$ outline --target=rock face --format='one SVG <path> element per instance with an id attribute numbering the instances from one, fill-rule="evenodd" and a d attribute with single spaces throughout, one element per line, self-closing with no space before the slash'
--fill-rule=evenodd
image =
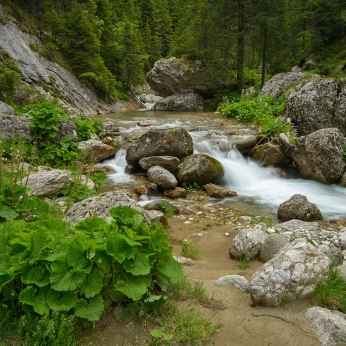
<path id="1" fill-rule="evenodd" d="M 177 168 L 180 163 L 180 161 L 177 157 L 169 156 L 150 156 L 152 157 L 147 157 L 143 158 L 139 161 L 139 165 L 145 170 L 149 170 L 151 167 L 156 166 L 160 166 L 166 169 L 171 172 L 174 172 Z"/>
<path id="2" fill-rule="evenodd" d="M 157 102 L 154 107 L 154 110 L 159 111 L 192 111 L 203 110 L 203 98 L 199 94 L 195 93 L 183 93 L 185 94 L 172 95 L 164 98 Z"/>
<path id="3" fill-rule="evenodd" d="M 31 136 L 29 127 L 30 119 L 23 116 L 19 116 L 7 114 L 0 114 L 0 121 L 1 127 L 0 131 L 2 139 L 7 139 L 12 137 L 16 137 L 20 136 L 26 138 L 31 142 L 35 139 Z"/>
<path id="4" fill-rule="evenodd" d="M 45 197 L 50 195 L 54 195 L 60 193 L 61 188 L 65 185 L 69 188 L 74 185 L 72 178 L 72 173 L 69 171 L 54 169 L 52 170 L 42 170 L 36 173 L 31 174 L 28 178 L 27 186 L 33 190 L 29 194 L 35 195 L 39 197 Z M 25 184 L 25 180 L 24 178 L 23 184 Z"/>
<path id="5" fill-rule="evenodd" d="M 241 230 L 238 234 L 232 241 L 229 250 L 229 254 L 231 258 L 238 259 L 245 257 L 252 259 L 258 256 L 261 250 L 266 237 L 266 233 L 261 229 L 255 229 L 257 228 L 252 229 L 248 228 L 250 229 L 245 229 Z"/>
<path id="6" fill-rule="evenodd" d="M 21 69 L 20 73 L 23 81 L 29 84 L 34 84 L 37 90 L 42 94 L 48 95 L 42 87 L 41 82 L 45 83 L 52 91 L 61 95 L 63 100 L 72 107 L 86 114 L 108 113 L 125 110 L 140 108 L 140 104 L 134 100 L 117 102 L 112 104 L 108 104 L 98 99 L 97 96 L 68 71 L 56 63 L 47 60 L 37 53 L 30 49 L 30 44 L 42 46 L 42 42 L 36 37 L 22 32 L 18 27 L 15 22 L 4 10 L 2 5 L 0 5 L 0 17 L 7 21 L 0 24 L 0 48 L 7 53 L 11 59 L 17 61 Z"/>
<path id="7" fill-rule="evenodd" d="M 215 159 L 207 155 L 198 154 L 194 154 L 185 158 L 181 164 L 178 167 L 176 175 L 177 178 L 180 183 L 184 183 L 191 184 L 196 183 L 201 186 L 210 183 L 214 183 L 218 181 L 223 177 L 224 173 L 223 167 L 221 163 Z"/>
<path id="8" fill-rule="evenodd" d="M 283 221 L 287 221 L 289 220 L 296 219 L 304 221 L 308 221 L 321 220 L 323 219 L 321 212 L 315 204 L 309 202 L 305 196 L 299 194 L 295 194 L 287 201 L 283 203 L 279 206 L 278 213 L 278 218 Z"/>
<path id="9" fill-rule="evenodd" d="M 249 151 L 249 156 L 254 159 L 259 161 L 266 167 L 271 165 L 276 166 L 287 163 L 289 160 L 287 156 L 283 153 L 279 144 L 269 142 L 262 145 L 255 147 Z"/>
<path id="10" fill-rule="evenodd" d="M 343 135 L 346 136 L 346 119 L 345 115 L 346 107 L 346 84 L 344 80 L 324 79 L 318 79 L 301 85 L 294 91 L 288 95 L 286 99 L 285 118 L 290 118 L 298 128 L 298 132 L 300 136 L 307 135 L 324 128 L 338 128 Z"/>
<path id="11" fill-rule="evenodd" d="M 164 168 L 159 166 L 155 166 L 150 168 L 147 172 L 148 180 L 159 186 L 160 186 L 164 189 L 171 189 L 176 187 L 178 183 L 174 175 L 170 172 Z"/>
<path id="12" fill-rule="evenodd" d="M 0 115 L 5 115 L 3 114 L 10 115 L 15 115 L 15 111 L 12 107 L 5 103 L 1 101 L 0 102 Z"/>
<path id="13" fill-rule="evenodd" d="M 326 275 L 331 263 L 330 259 L 319 251 L 305 239 L 297 239 L 291 243 L 287 244 L 273 259 L 267 262 L 256 271 L 253 275 L 250 282 L 250 293 L 252 301 L 254 305 L 277 306 L 285 302 L 307 297 L 311 294 L 317 282 Z"/>
<path id="14" fill-rule="evenodd" d="M 174 156 L 179 158 L 193 153 L 193 145 L 192 138 L 185 129 L 179 128 L 174 128 L 165 130 L 153 129 L 148 131 L 141 136 L 136 143 L 128 148 L 126 156 L 126 161 L 135 167 L 139 167 L 139 162 L 143 157 L 158 156 Z"/>
<path id="15" fill-rule="evenodd" d="M 208 196 L 216 198 L 223 198 L 232 197 L 236 197 L 238 196 L 236 192 L 228 190 L 220 186 L 213 184 L 207 184 L 203 186 L 203 190 L 205 191 Z"/>
<path id="16" fill-rule="evenodd" d="M 146 214 L 145 210 L 130 197 L 128 190 L 119 190 L 112 192 L 107 192 L 95 197 L 88 198 L 76 204 L 67 212 L 65 216 L 64 221 L 75 224 L 89 217 L 93 216 L 97 216 L 103 218 L 109 216 L 108 211 L 112 208 L 119 206 L 119 205 L 128 206 L 132 208 L 141 212 L 148 223 L 150 223 L 150 218 Z"/>
<path id="17" fill-rule="evenodd" d="M 269 234 L 264 241 L 259 257 L 259 261 L 266 262 L 270 260 L 275 257 L 275 256 L 285 245 L 289 243 L 289 239 L 286 235 L 282 234 L 272 233 L 274 234 Z"/>
<path id="18" fill-rule="evenodd" d="M 281 73 L 274 76 L 266 82 L 261 90 L 260 96 L 274 96 L 277 100 L 282 96 L 285 88 L 296 82 L 300 81 L 304 78 L 305 74 L 301 71 L 293 70 L 287 73 Z"/>
<path id="19" fill-rule="evenodd" d="M 346 164 L 342 157 L 343 148 L 346 144 L 346 139 L 338 129 L 334 128 L 325 128 L 317 131 L 309 135 L 300 137 L 297 140 L 296 150 L 292 151 L 291 156 L 298 167 L 302 175 L 306 178 L 315 180 L 327 184 L 335 183 L 341 178 L 344 173 Z"/>
<path id="20" fill-rule="evenodd" d="M 323 346 L 331 346 L 344 345 L 346 342 L 346 315 L 340 312 L 336 311 L 331 311 L 327 309 L 319 307 L 314 307 L 307 310 L 305 316 L 309 321 L 311 327 L 318 337 Z"/>
<path id="21" fill-rule="evenodd" d="M 221 70 L 217 73 L 210 74 L 205 66 L 199 61 L 188 61 L 172 57 L 169 59 L 162 59 L 156 62 L 146 78 L 150 87 L 164 97 L 180 93 L 189 92 L 192 90 L 202 96 L 207 98 L 212 96 L 217 93 L 229 83 L 228 79 L 224 78 L 226 74 Z"/>

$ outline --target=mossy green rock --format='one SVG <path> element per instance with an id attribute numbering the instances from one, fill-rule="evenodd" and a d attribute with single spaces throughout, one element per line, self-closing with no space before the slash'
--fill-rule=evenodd
<path id="1" fill-rule="evenodd" d="M 182 185 L 182 183 L 191 184 L 196 183 L 201 186 L 210 183 L 214 183 L 218 181 L 223 177 L 224 173 L 224 169 L 221 163 L 217 160 L 207 155 L 203 154 L 194 154 L 184 158 L 183 162 L 179 165 L 177 171 L 176 176 L 178 180 Z"/>
<path id="2" fill-rule="evenodd" d="M 283 153 L 278 144 L 274 144 L 274 143 L 269 142 L 262 145 L 255 147 L 249 152 L 249 156 L 256 160 L 261 161 L 264 167 L 272 165 L 275 166 L 289 162 L 287 156 Z"/>

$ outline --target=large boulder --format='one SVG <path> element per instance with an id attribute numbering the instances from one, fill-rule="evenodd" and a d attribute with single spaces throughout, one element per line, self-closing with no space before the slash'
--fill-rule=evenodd
<path id="1" fill-rule="evenodd" d="M 129 147 L 127 151 L 126 158 L 127 163 L 132 165 L 138 168 L 140 160 L 145 157 L 156 156 L 174 156 L 179 158 L 193 154 L 193 142 L 191 137 L 185 129 L 181 128 L 172 128 L 170 129 L 152 129 L 146 132 L 138 139 L 136 143 Z"/>
<path id="2" fill-rule="evenodd" d="M 279 144 L 269 142 L 255 147 L 251 149 L 248 155 L 254 159 L 259 161 L 266 167 L 271 165 L 276 166 L 284 164 L 287 164 L 289 161 L 288 157 L 283 153 Z"/>
<path id="3" fill-rule="evenodd" d="M 323 219 L 322 215 L 318 207 L 314 204 L 309 202 L 306 196 L 298 194 L 294 194 L 289 200 L 284 202 L 279 206 L 278 213 L 278 218 L 283 221 L 287 221 L 289 220 L 296 219 L 304 221 L 308 221 L 321 220 Z"/>
<path id="4" fill-rule="evenodd" d="M 87 159 L 95 163 L 99 162 L 109 157 L 114 155 L 116 153 L 116 149 L 113 146 L 109 145 L 97 140 L 96 140 L 91 139 L 86 141 L 80 142 L 78 146 L 78 150 L 79 150 L 86 155 Z"/>
<path id="5" fill-rule="evenodd" d="M 174 172 L 177 168 L 180 163 L 180 161 L 177 157 L 171 156 L 153 156 L 149 157 L 145 157 L 143 158 L 139 161 L 139 165 L 145 170 L 149 170 L 151 167 L 156 166 L 160 166 L 166 169 L 171 172 Z"/>
<path id="6" fill-rule="evenodd" d="M 203 110 L 203 106 L 204 100 L 199 94 L 195 93 L 183 93 L 185 94 L 172 95 L 164 98 L 157 102 L 153 108 L 157 111 L 195 111 L 199 110 L 199 111 Z"/>
<path id="7" fill-rule="evenodd" d="M 263 243 L 261 251 L 259 255 L 259 260 L 262 262 L 266 262 L 270 260 L 275 257 L 276 254 L 280 252 L 280 251 L 285 245 L 289 243 L 289 238 L 285 235 L 283 234 L 274 233 L 267 235 L 267 236 Z"/>
<path id="8" fill-rule="evenodd" d="M 6 114 L 9 115 L 15 115 L 15 110 L 9 105 L 1 101 L 0 102 L 0 115 Z"/>
<path id="9" fill-rule="evenodd" d="M 282 73 L 275 75 L 265 83 L 262 89 L 260 95 L 263 96 L 274 96 L 277 100 L 282 96 L 286 88 L 295 83 L 300 81 L 304 78 L 305 74 L 300 70 L 293 68 L 291 72 L 286 73 Z"/>
<path id="10" fill-rule="evenodd" d="M 302 175 L 306 178 L 318 181 L 322 183 L 329 184 L 335 183 L 343 176 L 346 165 L 345 161 L 342 158 L 343 148 L 346 144 L 346 139 L 338 129 L 334 128 L 325 128 L 308 135 L 297 138 L 296 150 L 292 150 L 291 155 Z"/>
<path id="11" fill-rule="evenodd" d="M 39 197 L 44 197 L 59 194 L 62 187 L 65 185 L 69 188 L 74 185 L 72 178 L 72 172 L 65 170 L 53 169 L 51 170 L 41 170 L 35 173 L 29 175 L 28 180 L 24 179 L 22 183 L 23 185 L 27 184 L 27 186 L 32 190 L 29 194 L 35 195 Z"/>
<path id="12" fill-rule="evenodd" d="M 337 311 L 333 311 L 320 307 L 313 307 L 308 309 L 305 315 L 309 322 L 312 329 L 316 334 L 321 342 L 322 346 L 329 346 L 346 345 L 346 315 L 342 313 Z"/>
<path id="13" fill-rule="evenodd" d="M 258 256 L 261 250 L 267 235 L 262 229 L 258 228 L 250 229 L 244 229 L 240 231 L 237 235 L 232 241 L 229 250 L 229 254 L 231 258 L 236 259 L 240 259 L 246 257 L 252 259 Z"/>
<path id="14" fill-rule="evenodd" d="M 345 80 L 325 79 L 318 79 L 301 85 L 288 95 L 286 99 L 286 105 L 284 117 L 292 120 L 297 127 L 299 135 L 307 135 L 324 128 L 338 128 L 343 135 L 346 136 L 346 119 L 345 115 L 346 109 L 346 85 Z"/>
<path id="15" fill-rule="evenodd" d="M 250 282 L 250 292 L 252 301 L 254 305 L 277 306 L 289 301 L 310 296 L 318 281 L 326 277 L 331 263 L 330 259 L 322 253 L 305 239 L 297 239 L 283 247 L 281 251 L 272 259 L 259 268 L 253 275 Z"/>
<path id="16" fill-rule="evenodd" d="M 164 97 L 180 93 L 193 91 L 204 97 L 209 98 L 217 93 L 229 83 L 226 73 L 220 69 L 211 74 L 207 67 L 199 61 L 189 61 L 181 59 L 176 59 L 174 56 L 169 59 L 162 59 L 156 62 L 146 78 L 147 81 L 151 88 Z"/>
<path id="17" fill-rule="evenodd" d="M 153 183 L 163 188 L 164 189 L 171 189 L 176 187 L 178 183 L 174 175 L 170 172 L 164 168 L 159 166 L 155 166 L 150 168 L 147 172 L 148 180 Z"/>
<path id="18" fill-rule="evenodd" d="M 221 163 L 217 160 L 207 155 L 203 154 L 194 154 L 184 158 L 183 162 L 179 165 L 176 174 L 176 176 L 180 183 L 192 184 L 196 183 L 201 186 L 210 183 L 214 183 L 219 181 L 223 177 L 224 173 L 224 169 Z"/>
<path id="19" fill-rule="evenodd" d="M 144 209 L 131 198 L 129 191 L 125 190 L 116 190 L 118 191 L 107 192 L 95 197 L 88 198 L 80 202 L 73 205 L 66 214 L 64 220 L 69 223 L 75 224 L 89 217 L 93 216 L 97 216 L 101 218 L 105 218 L 109 216 L 109 210 L 116 207 L 120 205 L 128 206 L 142 213 L 146 221 L 150 224 L 150 219 L 147 215 Z"/>

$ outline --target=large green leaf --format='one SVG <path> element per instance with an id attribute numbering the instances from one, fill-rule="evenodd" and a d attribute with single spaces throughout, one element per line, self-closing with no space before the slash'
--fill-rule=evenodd
<path id="1" fill-rule="evenodd" d="M 50 278 L 51 286 L 54 290 L 61 291 L 72 291 L 76 289 L 84 280 L 87 274 L 87 272 L 81 269 L 71 269 L 65 262 L 56 261 L 51 264 L 51 273 Z"/>
<path id="2" fill-rule="evenodd" d="M 103 279 L 104 275 L 102 271 L 99 269 L 94 268 L 90 274 L 88 274 L 85 280 L 80 286 L 80 287 L 84 293 L 85 298 L 90 298 L 101 292 L 101 291 L 103 287 Z"/>
<path id="3" fill-rule="evenodd" d="M 74 237 L 69 244 L 67 248 L 67 258 L 68 264 L 76 269 L 83 269 L 87 267 L 90 263 L 88 256 L 88 252 L 92 249 L 92 245 L 93 245 L 91 240 L 86 237 L 88 236 L 83 234 L 79 234 L 74 236 Z"/>
<path id="4" fill-rule="evenodd" d="M 108 225 L 107 225 L 106 221 L 98 217 L 94 216 L 86 219 L 80 222 L 75 225 L 75 229 L 80 232 L 82 232 L 90 235 L 97 234 L 103 234 L 104 232 L 104 228 L 107 228 Z"/>
<path id="5" fill-rule="evenodd" d="M 49 313 L 49 309 L 46 303 L 45 294 L 45 290 L 42 292 L 37 293 L 37 289 L 29 286 L 22 290 L 19 296 L 19 301 L 25 304 L 32 306 L 35 312 L 41 315 Z"/>
<path id="6" fill-rule="evenodd" d="M 155 229 L 151 234 L 151 238 L 150 247 L 155 253 L 165 251 L 171 252 L 173 247 L 169 244 L 168 237 L 168 235 L 166 231 L 160 223 L 156 223 Z"/>
<path id="7" fill-rule="evenodd" d="M 31 268 L 29 267 L 27 271 L 23 269 L 23 274 L 21 278 L 22 282 L 26 284 L 33 284 L 33 283 L 40 287 L 46 286 L 50 283 L 49 276 L 50 275 L 49 271 L 39 266 Z"/>
<path id="8" fill-rule="evenodd" d="M 8 206 L 4 205 L 0 205 L 0 217 L 4 218 L 6 221 L 10 221 L 16 219 L 19 215 L 18 213 L 13 210 L 13 209 Z"/>
<path id="9" fill-rule="evenodd" d="M 170 279 L 173 283 L 177 283 L 178 282 L 182 279 L 183 275 L 183 271 L 181 265 L 175 260 L 174 259 L 171 254 L 164 254 L 160 259 L 156 265 L 156 269 Z"/>
<path id="10" fill-rule="evenodd" d="M 88 319 L 90 321 L 96 321 L 101 317 L 102 313 L 104 310 L 104 302 L 100 294 L 97 295 L 87 300 L 83 299 L 79 299 L 76 304 L 75 307 L 75 315 L 79 316 L 79 317 Z"/>
<path id="11" fill-rule="evenodd" d="M 0 292 L 5 285 L 10 282 L 15 278 L 15 274 L 13 272 L 9 271 L 0 274 Z"/>
<path id="12" fill-rule="evenodd" d="M 106 242 L 106 250 L 108 254 L 112 256 L 120 263 L 122 263 L 125 259 L 129 259 L 134 258 L 135 254 L 135 252 L 133 246 L 129 243 L 129 239 L 125 238 L 125 236 L 118 234 L 113 235 L 109 236 Z"/>
<path id="13" fill-rule="evenodd" d="M 148 254 L 144 254 L 137 250 L 135 254 L 134 259 L 125 260 L 123 264 L 123 268 L 128 272 L 134 275 L 145 275 L 150 273 L 150 267 L 149 256 Z"/>
<path id="14" fill-rule="evenodd" d="M 51 310 L 56 311 L 68 311 L 75 306 L 76 302 L 77 302 L 78 296 L 77 291 L 59 292 L 52 289 L 49 289 L 46 294 L 46 300 L 47 304 Z"/>
<path id="15" fill-rule="evenodd" d="M 114 286 L 114 289 L 121 292 L 131 299 L 135 301 L 140 300 L 146 292 L 151 283 L 151 275 L 141 276 L 135 276 L 129 273 L 124 273 L 119 275 L 117 281 Z"/>
<path id="16" fill-rule="evenodd" d="M 109 210 L 109 214 L 114 218 L 119 226 L 126 226 L 134 229 L 140 225 L 144 218 L 142 214 L 138 211 L 128 206 L 124 206 L 120 205 L 119 207 L 113 208 Z"/>

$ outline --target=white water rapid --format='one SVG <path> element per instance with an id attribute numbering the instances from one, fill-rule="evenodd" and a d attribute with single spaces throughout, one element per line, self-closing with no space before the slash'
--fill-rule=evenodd
<path id="1" fill-rule="evenodd" d="M 326 219 L 335 217 L 346 218 L 346 189 L 335 185 L 325 185 L 311 180 L 299 179 L 284 179 L 271 167 L 263 167 L 255 161 L 244 157 L 239 151 L 234 148 L 232 143 L 222 129 L 215 130 L 202 130 L 196 129 L 196 122 L 174 118 L 166 119 L 161 117 L 148 120 L 157 128 L 166 128 L 180 126 L 190 130 L 190 134 L 193 138 L 195 153 L 208 154 L 221 162 L 225 170 L 225 174 L 221 185 L 238 193 L 239 198 L 229 198 L 221 201 L 210 199 L 211 204 L 239 203 L 244 211 L 247 207 L 251 215 L 255 211 L 264 216 L 266 210 L 267 215 L 275 215 L 280 204 L 287 200 L 294 194 L 301 194 L 306 196 L 309 201 L 317 205 Z M 119 150 L 113 159 L 106 161 L 102 164 L 112 166 L 118 173 L 108 176 L 115 185 L 129 185 L 135 183 L 124 171 L 126 164 L 125 158 L 126 150 Z M 139 128 L 134 120 L 120 121 L 124 126 L 119 129 L 124 134 Z"/>

